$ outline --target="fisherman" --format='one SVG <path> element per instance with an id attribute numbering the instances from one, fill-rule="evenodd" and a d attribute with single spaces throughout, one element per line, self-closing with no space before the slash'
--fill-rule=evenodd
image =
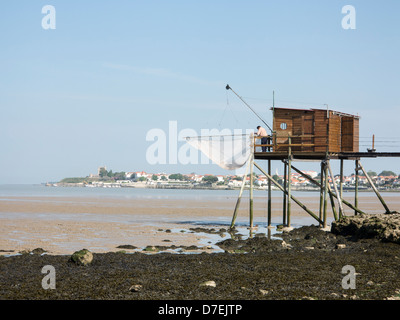
<path id="1" fill-rule="evenodd" d="M 261 138 L 261 143 L 263 146 L 262 147 L 262 152 L 266 152 L 267 151 L 267 147 L 265 145 L 269 143 L 269 137 L 267 133 L 266 129 L 260 126 L 257 126 L 257 130 L 256 136 L 259 138 Z"/>

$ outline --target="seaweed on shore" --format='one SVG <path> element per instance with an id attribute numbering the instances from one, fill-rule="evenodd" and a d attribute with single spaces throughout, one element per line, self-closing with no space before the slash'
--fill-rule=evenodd
<path id="1" fill-rule="evenodd" d="M 4 299 L 63 299 L 164 300 L 217 300 L 301 299 L 346 300 L 350 299 L 367 300 L 400 299 L 400 280 L 397 273 L 400 268 L 400 247 L 398 243 L 384 242 L 377 238 L 358 238 L 350 234 L 336 234 L 322 230 L 316 226 L 308 226 L 281 233 L 281 239 L 269 239 L 265 237 L 255 237 L 244 240 L 227 239 L 217 244 L 226 251 L 221 253 L 206 253 L 182 255 L 173 253 L 145 254 L 137 252 L 129 254 L 114 253 L 94 254 L 93 262 L 84 267 L 68 263 L 68 256 L 60 256 L 29 254 L 0 258 L 0 296 Z M 52 265 L 56 271 L 56 290 L 44 290 L 41 285 L 43 277 L 41 270 L 46 265 Z M 356 273 L 356 289 L 347 289 L 342 286 L 343 276 L 343 266 L 353 266 Z M 212 282 L 212 286 L 204 285 Z"/>

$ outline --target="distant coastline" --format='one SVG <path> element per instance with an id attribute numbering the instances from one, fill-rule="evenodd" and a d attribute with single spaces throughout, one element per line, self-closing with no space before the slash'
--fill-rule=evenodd
<path id="1" fill-rule="evenodd" d="M 126 182 L 100 182 L 88 184 L 80 183 L 61 183 L 61 182 L 45 183 L 41 184 L 47 187 L 63 187 L 86 188 L 137 188 L 144 189 L 142 188 L 155 189 L 177 189 L 200 190 L 239 190 L 241 187 L 234 186 L 211 184 L 173 183 L 157 183 L 124 181 Z M 311 186 L 293 186 L 290 188 L 294 191 L 315 192 L 320 192 L 320 188 Z M 379 192 L 400 192 L 400 188 L 386 188 L 378 187 Z M 361 192 L 373 192 L 372 188 L 364 186 L 359 186 L 358 191 Z M 347 186 L 343 188 L 343 192 L 355 192 L 355 186 Z M 254 190 L 261 190 L 268 191 L 268 186 L 253 186 Z M 279 190 L 278 188 L 272 185 L 271 190 Z M 249 190 L 249 185 L 245 185 L 245 190 Z"/>
<path id="2" fill-rule="evenodd" d="M 188 174 L 174 173 L 170 174 L 164 173 L 148 173 L 143 171 L 129 172 L 114 172 L 103 166 L 98 168 L 97 174 L 91 174 L 85 177 L 77 177 L 65 178 L 58 182 L 47 182 L 43 184 L 50 187 L 76 187 L 99 188 L 140 188 L 163 189 L 184 189 L 207 190 L 236 190 L 241 188 L 244 180 L 245 184 L 245 189 L 249 189 L 250 183 L 250 175 L 224 175 L 198 174 L 194 173 Z M 303 176 L 298 173 L 292 173 L 290 179 L 291 185 L 291 189 L 295 191 L 313 191 L 320 192 L 320 188 L 315 183 L 320 181 L 320 177 L 318 173 L 314 171 L 303 171 Z M 384 170 L 379 175 L 374 172 L 368 172 L 368 174 L 379 191 L 394 192 L 400 192 L 400 177 L 391 171 Z M 253 174 L 253 186 L 254 190 L 268 190 L 269 184 L 268 178 L 264 175 Z M 356 178 L 353 173 L 351 176 L 344 176 L 342 188 L 343 192 L 355 192 Z M 358 191 L 373 191 L 366 177 L 360 175 L 358 178 Z M 333 180 L 329 176 L 329 183 L 333 189 L 335 183 L 339 190 L 340 180 L 340 175 L 335 175 Z M 285 178 L 277 172 L 271 177 L 282 186 Z M 280 190 L 273 183 L 270 190 Z"/>

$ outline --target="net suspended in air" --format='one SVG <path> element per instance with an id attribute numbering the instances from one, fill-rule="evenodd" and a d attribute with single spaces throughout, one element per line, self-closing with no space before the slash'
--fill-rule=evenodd
<path id="1" fill-rule="evenodd" d="M 186 142 L 206 155 L 211 160 L 222 168 L 228 170 L 234 170 L 242 167 L 248 160 L 253 149 L 254 138 L 254 133 L 249 134 L 233 135 L 207 136 L 186 137 Z"/>

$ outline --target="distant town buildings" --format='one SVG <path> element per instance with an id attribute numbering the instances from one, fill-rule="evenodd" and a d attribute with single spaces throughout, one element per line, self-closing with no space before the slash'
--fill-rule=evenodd
<path id="1" fill-rule="evenodd" d="M 114 186 L 136 186 L 140 185 L 155 186 L 175 186 L 184 185 L 189 186 L 210 185 L 229 188 L 239 188 L 242 184 L 244 178 L 247 185 L 250 185 L 250 175 L 223 175 L 201 174 L 192 173 L 188 174 L 172 173 L 150 173 L 143 171 L 119 172 L 113 173 L 112 170 L 108 171 L 106 166 L 100 166 L 98 170 L 97 174 L 91 174 L 85 178 L 72 178 L 75 179 L 82 179 L 77 181 L 61 181 L 61 183 L 72 183 L 81 184 L 85 186 L 103 186 L 112 184 Z M 400 190 L 400 181 L 399 176 L 391 174 L 389 175 L 379 175 L 375 174 L 370 174 L 371 179 L 378 188 L 383 189 L 396 189 Z M 290 179 L 292 187 L 299 190 L 316 189 L 316 185 L 298 173 L 292 173 Z M 254 186 L 261 188 L 267 188 L 268 184 L 268 178 L 262 174 L 254 174 Z M 354 188 L 356 176 L 352 175 L 343 177 L 343 188 Z M 359 186 L 365 188 L 369 185 L 366 177 L 359 175 L 358 180 Z M 313 179 L 319 181 L 319 173 L 315 171 L 301 171 Z M 331 176 L 327 179 L 331 185 L 335 184 L 340 185 L 340 175 L 335 175 L 332 181 Z M 272 176 L 278 183 L 283 184 L 284 177 L 277 172 Z M 388 172 L 393 173 L 390 171 L 383 171 L 382 173 Z M 272 188 L 277 188 L 272 184 Z"/>
<path id="2" fill-rule="evenodd" d="M 223 184 L 234 187 L 240 187 L 243 180 L 243 175 L 224 175 L 198 174 L 193 173 L 184 175 L 185 178 L 181 180 L 194 183 L 200 183 L 206 179 L 203 178 L 213 176 L 217 178 L 216 183 Z M 175 182 L 180 180 L 172 178 L 170 177 L 175 174 L 161 173 L 149 173 L 142 171 L 136 172 L 126 172 L 126 179 L 136 181 L 140 180 L 150 182 L 164 182 L 171 181 Z M 391 185 L 400 187 L 400 179 L 396 176 L 373 176 L 371 177 L 375 184 L 379 186 L 386 185 Z M 311 187 L 315 185 L 298 173 L 292 173 L 290 179 L 292 186 L 303 187 Z M 262 187 L 268 185 L 268 178 L 264 175 L 260 174 L 254 176 L 254 185 Z M 343 177 L 343 186 L 353 186 L 355 183 L 355 176 L 353 173 L 352 175 Z M 319 180 L 319 173 L 312 171 L 301 171 L 305 174 L 316 180 Z M 367 185 L 369 180 L 364 176 L 359 176 L 359 185 Z M 273 178 L 279 182 L 283 181 L 283 175 L 279 175 L 275 174 Z M 334 182 L 339 185 L 340 182 L 340 176 L 336 175 L 334 178 Z M 246 183 L 250 183 L 250 177 L 249 175 L 245 177 Z M 328 178 L 329 183 L 333 183 L 332 178 Z"/>

